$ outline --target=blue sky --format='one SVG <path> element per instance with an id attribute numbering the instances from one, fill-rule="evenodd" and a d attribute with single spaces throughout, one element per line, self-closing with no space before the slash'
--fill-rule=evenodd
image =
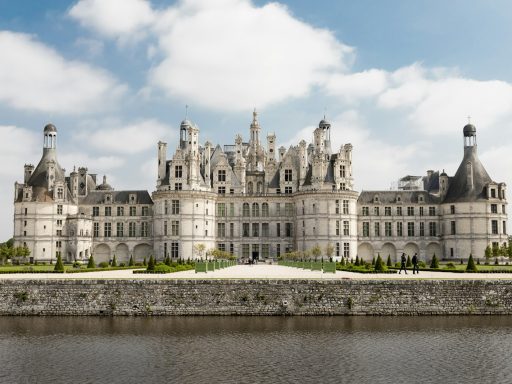
<path id="1" fill-rule="evenodd" d="M 480 157 L 494 181 L 510 183 L 512 132 L 512 49 L 512 5 L 507 1 L 311 1 L 275 2 L 239 0 L 200 1 L 91 0 L 38 2 L 0 0 L 0 135 L 0 161 L 9 165 L 0 171 L 0 215 L 12 218 L 12 194 L 14 181 L 22 181 L 24 163 L 38 163 L 41 154 L 43 126 L 51 120 L 59 129 L 59 161 L 69 171 L 74 166 L 87 166 L 92 173 L 106 174 L 115 189 L 153 189 L 155 184 L 156 142 L 162 140 L 169 142 L 169 159 L 176 144 L 177 130 L 189 104 L 189 117 L 199 125 L 201 141 L 230 144 L 238 132 L 247 138 L 252 108 L 259 109 L 263 133 L 276 132 L 279 145 L 290 146 L 303 138 L 310 142 L 314 125 L 325 115 L 333 124 L 334 150 L 347 141 L 354 144 L 354 175 L 357 189 L 387 189 L 403 174 L 424 174 L 428 168 L 454 173 L 462 157 L 462 128 L 469 114 L 477 127 Z M 10 218 L 0 228 L 0 240 L 12 234 Z"/>

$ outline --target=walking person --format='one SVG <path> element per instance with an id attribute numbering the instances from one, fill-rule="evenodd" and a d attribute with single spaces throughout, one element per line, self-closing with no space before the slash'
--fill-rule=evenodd
<path id="1" fill-rule="evenodd" d="M 417 273 L 418 274 L 419 274 L 419 270 L 418 259 L 417 254 L 415 253 L 412 259 L 413 269 L 413 274 Z"/>
<path id="2" fill-rule="evenodd" d="M 406 265 L 407 259 L 405 253 L 402 253 L 401 260 L 401 266 L 399 272 L 400 275 L 403 268 L 404 271 L 406 275 L 407 273 Z"/>

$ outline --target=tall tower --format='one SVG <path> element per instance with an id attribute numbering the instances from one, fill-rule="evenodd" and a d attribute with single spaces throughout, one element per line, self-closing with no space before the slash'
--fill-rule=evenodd
<path id="1" fill-rule="evenodd" d="M 167 147 L 167 143 L 160 141 L 158 143 L 158 177 L 157 186 L 160 186 L 163 179 L 165 179 L 166 173 L 166 165 Z"/>

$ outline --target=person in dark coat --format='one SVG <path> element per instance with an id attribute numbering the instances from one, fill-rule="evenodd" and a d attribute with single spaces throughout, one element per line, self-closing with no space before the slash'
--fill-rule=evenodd
<path id="1" fill-rule="evenodd" d="M 416 253 L 415 253 L 412 259 L 413 269 L 413 274 L 417 273 L 419 274 L 418 258 Z"/>
<path id="2" fill-rule="evenodd" d="M 404 252 L 403 254 L 402 252 L 401 261 L 401 266 L 399 272 L 400 275 L 403 268 L 404 272 L 405 270 L 405 274 L 407 274 L 406 265 L 407 259 Z"/>

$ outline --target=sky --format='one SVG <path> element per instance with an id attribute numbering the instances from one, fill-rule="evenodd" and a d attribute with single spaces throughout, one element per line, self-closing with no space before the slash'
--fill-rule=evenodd
<path id="1" fill-rule="evenodd" d="M 179 124 L 186 116 L 200 127 L 200 141 L 231 145 L 237 133 L 247 141 L 253 108 L 258 109 L 263 138 L 275 131 L 278 146 L 296 145 L 302 138 L 311 143 L 314 128 L 324 116 L 331 122 L 333 150 L 348 142 L 354 144 L 353 167 L 356 190 L 389 190 L 402 175 L 424 175 L 430 169 L 454 174 L 463 156 L 462 128 L 469 120 L 477 127 L 478 154 L 493 180 L 511 185 L 512 155 L 512 3 L 508 1 L 454 1 L 425 0 L 353 1 L 303 0 L 272 2 L 257 0 L 105 0 L 53 1 L 0 0 L 0 193 L 0 242 L 12 236 L 14 182 L 22 182 L 24 163 L 37 164 L 42 155 L 43 127 L 51 121 L 58 129 L 58 160 L 68 173 L 75 167 L 86 166 L 92 174 L 105 175 L 114 189 L 155 189 L 157 141 L 167 141 L 169 159 L 177 146 Z"/>

